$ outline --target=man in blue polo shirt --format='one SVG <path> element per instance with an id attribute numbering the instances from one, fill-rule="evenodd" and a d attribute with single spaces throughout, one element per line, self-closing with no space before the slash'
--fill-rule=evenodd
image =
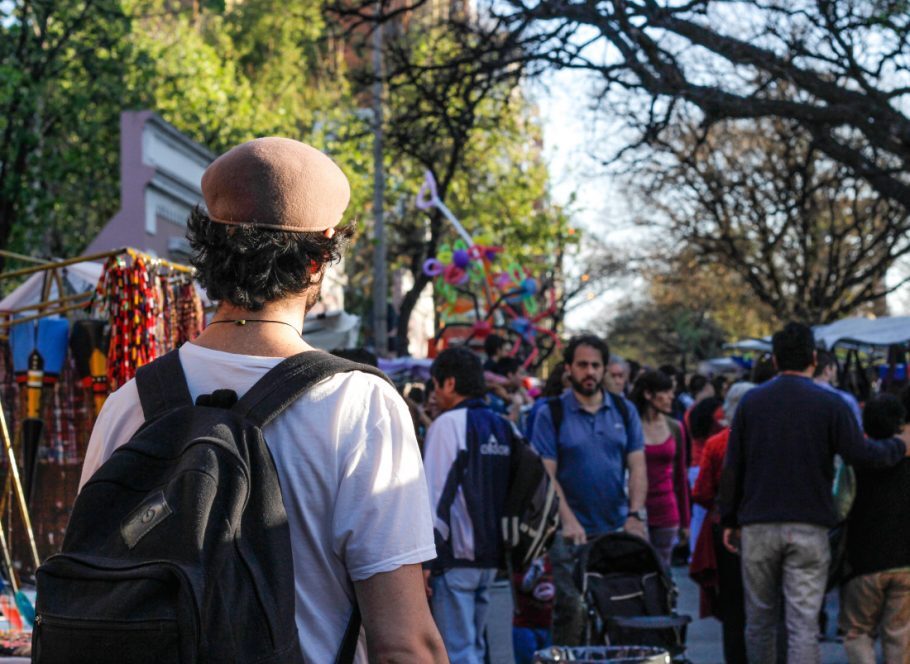
<path id="1" fill-rule="evenodd" d="M 554 425 L 554 404 L 540 410 L 534 424 L 532 444 L 540 454 L 549 473 L 555 480 L 560 500 L 561 532 L 557 534 L 551 554 L 557 593 L 554 615 L 554 644 L 575 645 L 581 641 L 584 624 L 584 607 L 572 575 L 576 547 L 594 536 L 622 529 L 647 539 L 644 506 L 647 490 L 647 481 L 641 424 L 635 408 L 622 397 L 608 393 L 602 388 L 606 361 L 610 356 L 607 344 L 596 335 L 580 335 L 572 338 L 566 348 L 564 357 L 571 388 L 560 397 L 561 422 L 557 431 Z M 626 470 L 630 473 L 626 495 Z"/>

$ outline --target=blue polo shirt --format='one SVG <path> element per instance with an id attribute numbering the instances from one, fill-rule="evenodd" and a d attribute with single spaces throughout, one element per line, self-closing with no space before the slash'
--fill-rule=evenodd
<path id="1" fill-rule="evenodd" d="M 605 393 L 603 404 L 595 414 L 584 410 L 571 389 L 561 396 L 564 414 L 557 443 L 550 408 L 540 408 L 534 423 L 532 444 L 542 457 L 555 460 L 557 464 L 557 477 L 569 506 L 589 536 L 615 531 L 622 527 L 627 517 L 628 505 L 625 482 L 626 458 L 629 453 L 644 449 L 644 443 L 641 424 L 635 406 L 626 399 L 629 427 L 627 432 L 621 413 L 616 410 L 609 395 Z"/>

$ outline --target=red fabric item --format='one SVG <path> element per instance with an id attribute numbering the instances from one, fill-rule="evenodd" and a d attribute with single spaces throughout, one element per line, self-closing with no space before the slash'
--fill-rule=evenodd
<path id="1" fill-rule="evenodd" d="M 685 455 L 685 433 L 682 432 L 682 450 L 677 450 L 675 438 L 672 433 L 664 443 L 653 445 L 645 444 L 646 465 L 648 480 L 648 490 L 646 505 L 649 526 L 661 528 L 677 527 L 688 528 L 690 514 L 688 497 Z"/>
<path id="2" fill-rule="evenodd" d="M 693 467 L 701 466 L 702 458 L 707 440 L 707 438 L 699 438 L 692 436 L 691 457 L 688 464 Z M 722 423 L 725 417 L 723 407 L 719 406 L 713 413 L 713 421 L 710 434 L 708 438 L 717 434 L 724 428 Z M 690 416 L 694 406 L 684 413 L 683 420 L 687 432 L 691 432 Z"/>
<path id="3" fill-rule="evenodd" d="M 690 563 L 689 571 L 690 577 L 700 585 L 700 618 L 712 616 L 720 618 L 717 602 L 718 585 L 717 560 L 713 536 L 713 526 L 719 522 L 716 503 L 722 469 L 730 432 L 730 428 L 726 428 L 719 433 L 707 439 L 702 452 L 700 471 L 692 492 L 693 501 L 710 511 L 702 526 Z"/>
<path id="4" fill-rule="evenodd" d="M 545 555 L 544 559 L 536 559 L 526 571 L 513 574 L 512 582 L 514 586 L 516 603 L 513 618 L 513 627 L 539 629 L 549 629 L 552 624 L 552 616 L 555 599 L 555 586 L 552 573 L 552 567 L 549 557 Z"/>
<path id="5" fill-rule="evenodd" d="M 701 467 L 692 492 L 692 498 L 694 502 L 709 510 L 713 509 L 718 493 L 721 473 L 731 429 L 727 428 L 709 438 L 705 444 L 702 454 Z"/>

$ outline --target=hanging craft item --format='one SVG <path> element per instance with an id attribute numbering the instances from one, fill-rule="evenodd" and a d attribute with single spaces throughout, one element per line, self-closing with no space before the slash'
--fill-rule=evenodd
<path id="1" fill-rule="evenodd" d="M 106 325 L 105 321 L 96 319 L 85 319 L 74 322 L 70 342 L 71 352 L 75 363 L 77 374 L 84 387 L 92 392 L 94 417 L 98 415 L 109 392 L 109 384 L 107 370 L 108 336 L 105 331 Z"/>
<path id="2" fill-rule="evenodd" d="M 22 522 L 28 541 L 33 564 L 36 571 L 40 564 L 34 533 L 25 495 L 20 478 L 18 467 L 3 409 L 4 404 L 0 403 L 0 436 L 5 449 L 8 466 L 6 485 L 11 486 L 15 495 Z M 2 546 L 5 562 L 9 561 L 7 567 L 10 584 L 13 590 L 15 602 L 23 618 L 31 625 L 35 616 L 34 608 L 28 598 L 18 587 L 16 572 L 13 565 L 8 542 L 5 537 L 0 534 L 0 547 Z M 8 492 L 4 490 L 3 500 L 5 501 Z M 3 525 L 0 521 L 0 532 L 2 534 Z M 0 514 L 4 509 L 0 507 Z"/>
<path id="3" fill-rule="evenodd" d="M 77 375 L 72 355 L 68 355 L 59 379 L 52 391 L 48 416 L 48 448 L 47 457 L 51 462 L 60 464 L 78 459 L 78 455 L 80 434 L 87 418 L 84 405 L 87 400 L 84 395 L 90 392 L 83 387 Z"/>
<path id="4" fill-rule="evenodd" d="M 22 423 L 23 486 L 27 502 L 30 508 L 33 503 L 37 472 L 38 451 L 45 425 L 42 418 L 44 395 L 53 395 L 53 386 L 57 383 L 66 355 L 69 326 L 67 319 L 48 318 L 39 320 L 37 324 L 36 346 L 30 355 L 27 388 L 27 409 L 26 418 Z"/>
<path id="5" fill-rule="evenodd" d="M 195 285 L 192 280 L 184 278 L 178 292 L 178 333 L 177 346 L 194 339 L 201 333 L 204 327 L 204 312 L 202 302 Z"/>
<path id="6" fill-rule="evenodd" d="M 129 265 L 123 255 L 110 258 L 99 282 L 97 294 L 100 310 L 106 313 L 111 325 L 107 372 L 111 389 L 115 389 L 134 377 L 137 369 L 157 357 L 159 351 L 156 331 L 159 311 L 157 293 L 151 278 L 146 260 L 139 254 L 129 252 L 128 257 L 132 259 Z"/>
<path id="7" fill-rule="evenodd" d="M 10 333 L 10 341 L 16 378 L 20 385 L 20 395 L 24 394 L 23 417 L 20 428 L 22 468 L 26 498 L 30 504 L 36 470 L 38 451 L 45 425 L 42 418 L 44 386 L 56 382 L 65 356 L 68 321 L 61 319 L 41 319 L 37 323 L 31 322 L 13 326 Z"/>

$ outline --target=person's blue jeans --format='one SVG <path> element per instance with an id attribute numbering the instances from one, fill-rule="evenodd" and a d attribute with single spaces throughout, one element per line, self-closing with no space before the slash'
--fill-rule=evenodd
<path id="1" fill-rule="evenodd" d="M 552 634 L 550 629 L 545 628 L 513 627 L 512 631 L 513 645 L 513 651 L 515 664 L 532 664 L 534 652 L 552 646 Z"/>
<path id="2" fill-rule="evenodd" d="M 432 595 L 430 602 L 432 613 L 445 645 L 451 664 L 483 664 L 485 653 L 484 631 L 490 604 L 490 589 L 496 575 L 496 569 L 470 568 L 452 568 L 441 574 L 430 576 Z"/>

